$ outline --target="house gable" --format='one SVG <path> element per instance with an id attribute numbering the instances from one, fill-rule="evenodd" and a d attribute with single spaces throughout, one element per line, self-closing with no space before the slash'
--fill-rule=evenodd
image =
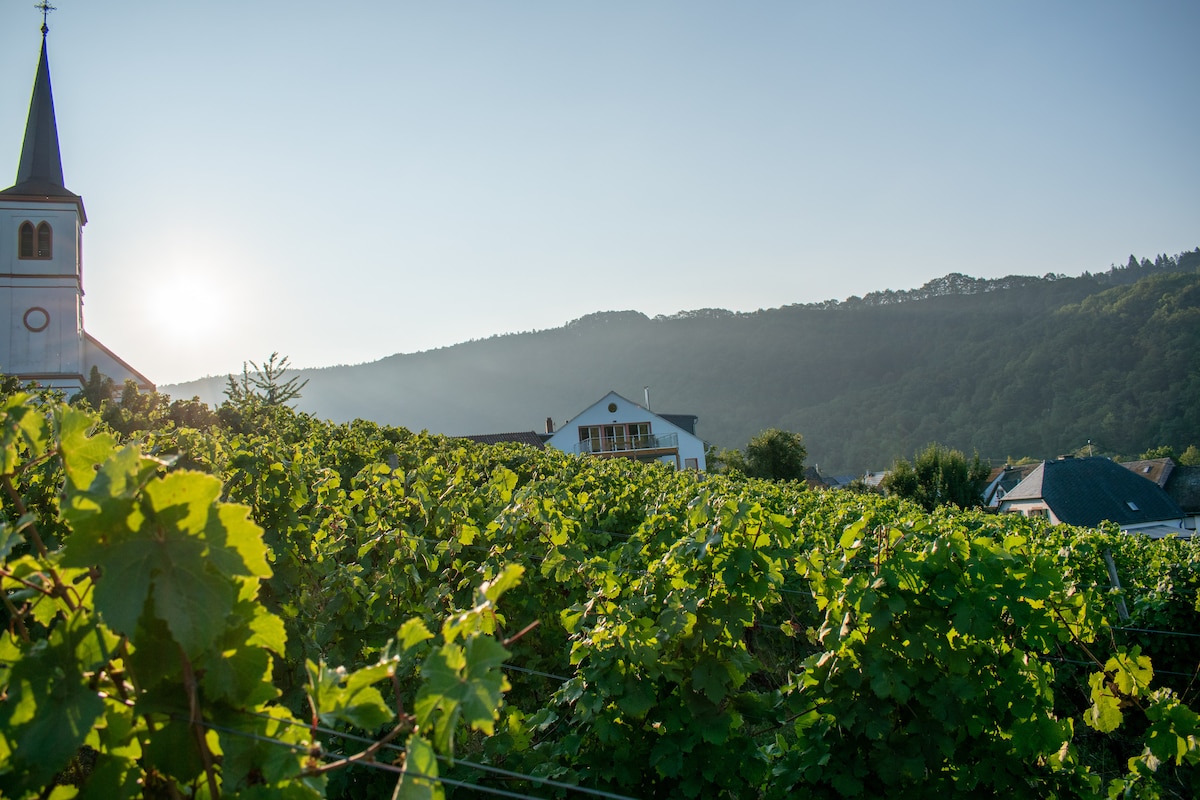
<path id="1" fill-rule="evenodd" d="M 569 453 L 625 457 L 648 461 L 664 461 L 680 468 L 706 469 L 703 441 L 665 416 L 656 414 L 611 390 L 603 397 L 578 414 L 546 439 L 547 445 Z M 677 418 L 696 419 L 690 415 L 671 415 Z"/>

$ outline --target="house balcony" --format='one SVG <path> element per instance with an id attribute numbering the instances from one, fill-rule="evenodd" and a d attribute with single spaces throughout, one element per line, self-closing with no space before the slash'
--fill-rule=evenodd
<path id="1" fill-rule="evenodd" d="M 661 434 L 646 434 L 608 438 L 592 438 L 581 441 L 575 448 L 575 453 L 608 457 L 624 457 L 650 461 L 657 460 L 663 456 L 673 456 L 678 460 L 678 433 Z"/>

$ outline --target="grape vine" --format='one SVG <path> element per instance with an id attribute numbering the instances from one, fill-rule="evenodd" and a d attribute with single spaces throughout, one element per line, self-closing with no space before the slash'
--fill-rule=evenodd
<path id="1" fill-rule="evenodd" d="M 340 426 L 280 407 L 249 409 L 203 431 L 160 420 L 129 436 L 106 429 L 97 416 L 46 395 L 6 395 L 0 410 L 0 572 L 6 629 L 0 641 L 0 792 L 10 797 L 434 797 L 491 791 L 526 797 L 966 796 L 1189 797 L 1200 793 L 1196 672 L 1200 662 L 1200 545 L 972 512 L 926 512 L 896 500 L 540 451 L 513 445 L 486 446 L 358 421 Z M 1109 560 L 1122 580 L 1112 588 Z"/>

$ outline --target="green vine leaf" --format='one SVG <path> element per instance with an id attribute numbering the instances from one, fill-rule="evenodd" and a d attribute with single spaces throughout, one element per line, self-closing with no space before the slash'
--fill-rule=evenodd
<path id="1" fill-rule="evenodd" d="M 393 664 L 378 664 L 353 672 L 347 671 L 344 667 L 330 668 L 322 662 L 318 664 L 308 661 L 306 666 L 309 682 L 309 696 L 318 717 L 326 725 L 343 722 L 364 730 L 373 731 L 394 719 L 394 715 L 380 693 L 372 684 L 390 676 Z"/>
<path id="2" fill-rule="evenodd" d="M 104 711 L 104 704 L 96 690 L 89 685 L 89 674 L 110 660 L 117 639 L 84 614 L 77 613 L 57 624 L 47 638 L 26 651 L 9 673 L 6 699 L 0 705 L 0 727 L 11 753 L 5 760 L 8 770 L 0 776 L 0 790 L 8 796 L 21 796 L 24 792 L 42 787 L 70 761 Z"/>
<path id="3" fill-rule="evenodd" d="M 511 687 L 500 668 L 510 653 L 490 636 L 473 634 L 463 645 L 448 643 L 434 650 L 421 667 L 421 674 L 425 681 L 418 694 L 415 708 L 418 724 L 422 730 L 432 727 L 435 733 L 434 744 L 443 752 L 453 753 L 454 733 L 460 721 L 489 735 L 493 733 L 502 694 Z"/>
<path id="4" fill-rule="evenodd" d="M 393 800 L 443 800 L 444 792 L 440 781 L 434 780 L 439 776 L 436 755 L 433 748 L 425 738 L 415 733 L 410 736 L 406 746 L 404 772 L 399 781 L 393 794 Z"/>
<path id="5" fill-rule="evenodd" d="M 29 395 L 19 393 L 7 398 L 0 409 L 0 474 L 10 475 L 16 472 L 22 461 L 26 452 L 40 454 L 45 448 L 49 433 L 49 427 L 44 414 L 35 404 L 31 403 Z"/>

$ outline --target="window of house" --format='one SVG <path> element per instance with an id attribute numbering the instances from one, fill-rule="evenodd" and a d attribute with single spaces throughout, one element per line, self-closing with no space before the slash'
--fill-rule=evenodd
<path id="1" fill-rule="evenodd" d="M 598 426 L 581 426 L 579 429 L 581 443 L 587 443 L 586 448 L 587 452 L 599 452 L 601 449 L 601 428 Z"/>
<path id="2" fill-rule="evenodd" d="M 46 221 L 41 222 L 35 227 L 30 221 L 25 221 L 19 227 L 18 237 L 19 247 L 19 259 L 50 259 L 52 255 L 52 228 Z"/>
<path id="3" fill-rule="evenodd" d="M 698 471 L 699 467 L 697 458 L 685 458 L 685 468 Z"/>
<path id="4" fill-rule="evenodd" d="M 579 426 L 579 440 L 588 452 L 608 452 L 647 448 L 652 446 L 653 442 L 650 431 L 651 427 L 649 422 L 623 424 L 619 423 L 595 426 Z"/>
<path id="5" fill-rule="evenodd" d="M 632 446 L 637 449 L 643 449 L 652 446 L 652 442 L 650 432 L 650 423 L 645 422 L 643 423 L 631 423 L 627 425 L 629 438 Z"/>

